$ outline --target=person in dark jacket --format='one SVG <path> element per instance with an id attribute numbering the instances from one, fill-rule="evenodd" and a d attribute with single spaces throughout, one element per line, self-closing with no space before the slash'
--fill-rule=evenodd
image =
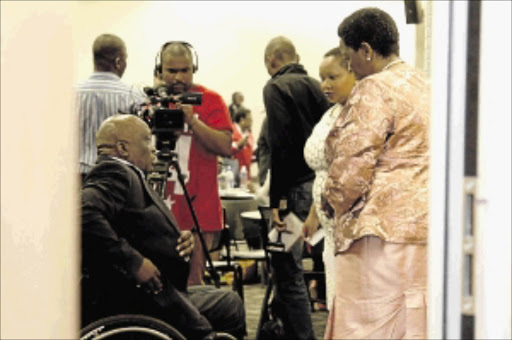
<path id="1" fill-rule="evenodd" d="M 193 238 L 190 231 L 181 231 L 175 219 L 161 198 L 145 181 L 144 172 L 150 171 L 155 158 L 150 129 L 141 118 L 131 115 L 117 115 L 109 118 L 102 123 L 96 136 L 98 155 L 97 163 L 86 177 L 82 190 L 82 320 L 84 324 L 101 317 L 117 314 L 144 314 L 158 318 L 174 326 L 188 338 L 199 339 L 214 339 L 217 331 L 227 332 L 242 339 L 245 329 L 245 314 L 242 301 L 236 293 L 211 287 L 201 290 L 187 290 L 187 279 L 189 271 L 189 259 L 194 247 Z"/>
<path id="2" fill-rule="evenodd" d="M 268 120 L 265 115 L 261 128 L 259 136 L 257 143 L 257 149 L 258 171 L 258 178 L 260 186 L 264 185 L 267 173 L 270 169 L 270 150 L 268 132 Z"/>
<path id="3" fill-rule="evenodd" d="M 271 40 L 266 46 L 264 58 L 266 67 L 271 78 L 264 87 L 263 93 L 268 122 L 268 134 L 270 141 L 271 159 L 270 182 L 270 207 L 272 211 L 272 226 L 279 231 L 286 231 L 286 226 L 279 215 L 280 200 L 285 199 L 287 209 L 303 221 L 307 218 L 312 201 L 312 188 L 314 173 L 305 162 L 303 152 L 305 143 L 315 125 L 330 105 L 321 90 L 319 82 L 308 75 L 305 69 L 299 62 L 299 57 L 292 42 L 288 38 L 280 36 Z M 303 240 L 295 243 L 290 252 L 272 254 L 273 277 L 275 282 L 275 299 L 283 308 L 282 319 L 286 336 L 291 339 L 314 339 L 314 334 L 312 326 L 307 288 L 303 279 L 302 258 Z"/>
<path id="4" fill-rule="evenodd" d="M 236 114 L 238 113 L 240 109 L 244 108 L 243 104 L 244 100 L 244 97 L 242 93 L 237 91 L 232 94 L 232 101 L 228 108 L 229 110 L 230 116 L 232 121 L 236 120 L 235 119 Z"/>

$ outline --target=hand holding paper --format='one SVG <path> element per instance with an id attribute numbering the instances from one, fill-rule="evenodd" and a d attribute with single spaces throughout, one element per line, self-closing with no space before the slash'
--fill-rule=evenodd
<path id="1" fill-rule="evenodd" d="M 290 249 L 301 236 L 302 238 L 303 223 L 294 213 L 290 213 L 282 220 L 286 226 L 286 231 L 280 232 L 281 236 L 281 241 L 284 246 L 284 251 L 288 252 Z M 277 243 L 279 233 L 277 228 L 273 228 L 268 235 L 269 241 L 271 243 Z"/>

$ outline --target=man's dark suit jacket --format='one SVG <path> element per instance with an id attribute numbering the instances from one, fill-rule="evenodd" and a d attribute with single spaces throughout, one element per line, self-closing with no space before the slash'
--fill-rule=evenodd
<path id="1" fill-rule="evenodd" d="M 154 190 L 147 185 L 140 170 L 128 162 L 106 156 L 99 156 L 96 165 L 87 176 L 82 189 L 82 268 L 86 278 L 82 280 L 82 311 L 86 314 L 118 313 L 145 313 L 164 319 L 179 329 L 183 327 L 193 329 L 198 335 L 211 331 L 211 326 L 190 302 L 186 294 L 186 287 L 189 265 L 176 251 L 177 241 L 180 235 L 180 231 L 174 218 L 163 201 Z M 134 274 L 140 266 L 144 257 L 149 259 L 160 269 L 164 291 L 157 295 L 148 294 L 136 286 Z M 90 312 L 87 308 L 90 308 L 96 312 Z"/>

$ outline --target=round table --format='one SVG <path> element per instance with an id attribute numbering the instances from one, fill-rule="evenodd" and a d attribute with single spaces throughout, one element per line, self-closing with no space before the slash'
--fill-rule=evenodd
<path id="1" fill-rule="evenodd" d="M 250 211 L 245 211 L 241 213 L 241 217 L 245 219 L 258 221 L 261 219 L 261 215 L 259 210 L 252 210 Z"/>
<path id="2" fill-rule="evenodd" d="M 219 193 L 221 199 L 222 205 L 226 212 L 226 222 L 229 226 L 231 238 L 238 240 L 244 240 L 243 222 L 240 214 L 247 211 L 257 210 L 258 204 L 254 197 L 254 195 L 243 190 L 239 189 L 234 189 L 230 190 L 221 190 Z"/>
<path id="3" fill-rule="evenodd" d="M 261 215 L 259 210 L 252 210 L 250 211 L 245 211 L 240 214 L 243 222 L 243 228 L 244 236 L 249 247 L 253 249 L 259 249 L 262 247 L 261 234 Z"/>
<path id="4" fill-rule="evenodd" d="M 236 189 L 226 190 L 221 190 L 219 191 L 219 195 L 222 200 L 254 200 L 255 195 L 244 190 L 234 188 Z"/>

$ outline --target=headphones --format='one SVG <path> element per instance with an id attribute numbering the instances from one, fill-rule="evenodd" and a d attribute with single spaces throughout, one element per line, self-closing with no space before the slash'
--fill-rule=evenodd
<path id="1" fill-rule="evenodd" d="M 155 70 L 158 70 L 159 73 L 162 73 L 162 54 L 166 47 L 167 47 L 171 44 L 175 43 L 180 44 L 188 49 L 190 53 L 193 57 L 193 73 L 195 73 L 198 69 L 198 56 L 196 51 L 193 46 L 189 43 L 184 41 L 169 41 L 164 44 L 160 49 L 155 58 Z"/>

